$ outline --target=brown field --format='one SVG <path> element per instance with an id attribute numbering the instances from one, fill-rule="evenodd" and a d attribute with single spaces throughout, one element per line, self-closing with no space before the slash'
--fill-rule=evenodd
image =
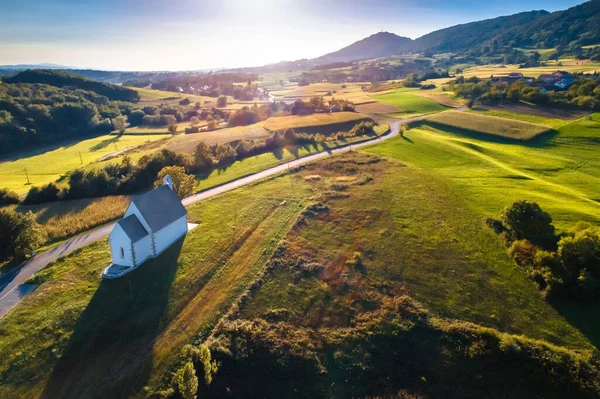
<path id="1" fill-rule="evenodd" d="M 371 102 L 373 103 L 368 103 L 357 105 L 355 107 L 356 111 L 363 114 L 371 114 L 390 113 L 403 112 L 403 110 L 399 108 L 392 105 L 380 103 L 381 102 Z"/>
<path id="2" fill-rule="evenodd" d="M 178 152 L 193 153 L 196 147 L 200 142 L 204 142 L 209 145 L 222 144 L 233 141 L 240 140 L 246 140 L 263 139 L 272 135 L 263 127 L 261 122 L 254 125 L 220 129 L 214 131 L 183 135 L 179 135 L 170 140 L 166 146 L 167 149 Z"/>
<path id="3" fill-rule="evenodd" d="M 529 140 L 543 134 L 554 130 L 546 126 L 514 120 L 507 119 L 491 116 L 484 116 L 472 113 L 465 113 L 447 112 L 437 114 L 426 118 L 422 123 L 431 125 L 432 127 L 455 128 L 468 133 L 481 134 L 494 136 L 516 140 Z"/>
<path id="4" fill-rule="evenodd" d="M 270 118 L 263 122 L 264 129 L 273 130 L 277 130 L 294 129 L 299 131 L 303 131 L 307 128 L 312 128 L 330 125 L 344 124 L 350 122 L 355 123 L 369 118 L 367 116 L 360 113 L 350 112 L 336 112 L 338 113 L 315 114 L 303 116 L 287 116 Z"/>

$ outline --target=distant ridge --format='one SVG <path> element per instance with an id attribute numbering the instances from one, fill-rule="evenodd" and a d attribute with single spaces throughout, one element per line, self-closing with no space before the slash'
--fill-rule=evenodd
<path id="1" fill-rule="evenodd" d="M 0 65 L 0 69 L 22 70 L 31 69 L 75 69 L 77 68 L 57 64 L 49 63 L 41 63 L 39 64 L 26 64 L 4 65 Z"/>
<path id="2" fill-rule="evenodd" d="M 316 64 L 322 64 L 336 62 L 346 62 L 365 59 L 384 57 L 405 52 L 410 50 L 412 46 L 412 39 L 406 37 L 402 37 L 389 32 L 379 32 L 354 43 L 335 52 L 329 53 L 314 60 Z"/>

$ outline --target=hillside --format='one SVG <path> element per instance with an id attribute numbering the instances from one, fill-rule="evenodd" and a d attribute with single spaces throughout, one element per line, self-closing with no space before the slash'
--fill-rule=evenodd
<path id="1" fill-rule="evenodd" d="M 342 62 L 383 57 L 402 53 L 410 50 L 412 46 L 412 39 L 399 36 L 393 33 L 385 32 L 379 32 L 339 50 L 325 55 L 314 60 L 316 64 L 321 64 L 335 62 Z"/>
<path id="2" fill-rule="evenodd" d="M 546 11 L 532 11 L 518 14 L 458 25 L 436 31 L 423 36 L 414 41 L 413 51 L 429 51 L 441 53 L 450 52 L 460 52 L 468 50 L 485 42 L 524 26 L 548 14 Z"/>

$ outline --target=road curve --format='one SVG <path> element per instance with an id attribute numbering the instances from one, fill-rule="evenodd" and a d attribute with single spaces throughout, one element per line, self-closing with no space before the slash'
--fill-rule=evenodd
<path id="1" fill-rule="evenodd" d="M 111 223 L 75 237 L 59 245 L 52 249 L 35 256 L 19 267 L 0 277 L 0 319 L 11 309 L 16 305 L 21 298 L 15 298 L 18 287 L 30 277 L 55 260 L 89 244 L 108 236 L 116 223 Z M 427 115 L 392 121 L 390 125 L 390 132 L 385 135 L 366 141 L 315 154 L 294 160 L 236 180 L 185 198 L 181 201 L 186 207 L 195 203 L 249 184 L 286 171 L 291 168 L 302 165 L 337 154 L 360 148 L 390 139 L 398 135 L 402 124 L 424 119 Z M 460 107 L 452 111 L 463 111 L 467 107 Z"/>

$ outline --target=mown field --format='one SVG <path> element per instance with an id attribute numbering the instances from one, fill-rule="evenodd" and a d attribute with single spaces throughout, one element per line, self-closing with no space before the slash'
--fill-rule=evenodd
<path id="1" fill-rule="evenodd" d="M 127 136 L 120 136 L 104 135 L 98 137 L 77 142 L 72 142 L 45 149 L 34 153 L 16 154 L 9 159 L 0 162 L 0 186 L 14 191 L 20 194 L 26 194 L 32 185 L 39 186 L 55 181 L 68 171 L 87 165 L 111 154 L 142 145 L 150 141 L 154 141 L 169 137 L 171 135 Z M 26 169 L 31 185 L 27 185 Z"/>
<path id="2" fill-rule="evenodd" d="M 557 129 L 573 121 L 586 115 L 579 113 L 573 114 L 569 112 L 561 112 L 558 110 L 547 109 L 524 105 L 509 105 L 507 106 L 480 106 L 472 108 L 469 112 L 473 112 L 485 116 L 494 116 L 502 118 L 516 120 L 546 126 L 555 129 Z"/>
<path id="3" fill-rule="evenodd" d="M 446 112 L 427 117 L 422 123 L 442 129 L 457 129 L 457 131 L 468 135 L 483 136 L 487 135 L 512 140 L 521 140 L 525 141 L 533 139 L 541 135 L 553 132 L 553 129 L 546 126 L 516 120 L 478 114 L 474 113 L 456 112 Z"/>
<path id="4" fill-rule="evenodd" d="M 399 118 L 406 117 L 415 116 L 443 111 L 447 109 L 447 108 L 437 102 L 424 97 L 418 96 L 411 93 L 414 89 L 398 89 L 389 93 L 372 95 L 372 98 L 382 103 L 391 105 L 400 108 L 402 112 L 390 114 L 390 116 Z"/>

